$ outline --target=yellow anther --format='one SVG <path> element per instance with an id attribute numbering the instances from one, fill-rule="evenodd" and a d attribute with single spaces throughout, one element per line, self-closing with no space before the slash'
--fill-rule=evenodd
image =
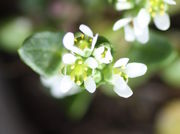
<path id="1" fill-rule="evenodd" d="M 81 85 L 81 81 L 77 81 L 76 83 L 79 87 Z"/>
<path id="2" fill-rule="evenodd" d="M 78 41 L 75 37 L 74 40 L 74 42 L 77 42 Z"/>
<path id="3" fill-rule="evenodd" d="M 84 39 L 84 34 L 81 34 L 81 38 Z"/>
<path id="4" fill-rule="evenodd" d="M 122 74 L 122 72 L 117 73 L 121 76 Z"/>
<path id="5" fill-rule="evenodd" d="M 155 17 L 156 13 L 154 12 L 152 12 L 152 17 Z"/>
<path id="6" fill-rule="evenodd" d="M 71 69 L 72 71 L 75 67 L 73 64 L 71 67 Z"/>
<path id="7" fill-rule="evenodd" d="M 152 8 L 149 8 L 149 12 L 151 13 L 152 12 Z"/>
<path id="8" fill-rule="evenodd" d="M 85 75 L 84 80 L 87 80 L 87 77 Z"/>
<path id="9" fill-rule="evenodd" d="M 73 77 L 70 78 L 72 79 L 70 80 L 75 81 L 75 78 Z"/>
<path id="10" fill-rule="evenodd" d="M 161 4 L 160 7 L 163 11 L 164 9 L 164 4 Z"/>
<path id="11" fill-rule="evenodd" d="M 78 61 L 78 64 L 82 64 L 83 62 L 82 61 Z"/>
<path id="12" fill-rule="evenodd" d="M 90 39 L 89 38 L 89 42 L 92 42 L 94 40 Z"/>
<path id="13" fill-rule="evenodd" d="M 85 67 L 85 71 L 88 71 L 88 69 L 89 68 Z"/>

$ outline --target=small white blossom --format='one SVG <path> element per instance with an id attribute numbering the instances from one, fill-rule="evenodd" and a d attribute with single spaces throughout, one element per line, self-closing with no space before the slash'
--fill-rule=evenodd
<path id="1" fill-rule="evenodd" d="M 92 76 L 95 70 L 98 66 L 98 64 L 96 60 L 92 57 L 87 58 L 85 61 L 81 58 L 80 57 L 76 57 L 72 54 L 64 54 L 63 58 L 63 62 L 65 65 L 64 70 L 64 74 L 67 78 L 67 75 L 70 79 L 69 80 L 69 84 L 67 85 L 74 85 L 81 86 L 83 84 L 87 91 L 89 91 L 91 93 L 95 92 L 96 88 L 96 84 Z M 92 73 L 89 73 L 90 72 Z"/>
<path id="2" fill-rule="evenodd" d="M 168 5 L 174 5 L 177 3 L 173 0 L 147 0 L 144 5 L 142 3 L 142 6 L 139 11 L 137 15 L 131 15 L 127 17 L 123 18 L 119 20 L 114 24 L 113 29 L 114 31 L 124 28 L 125 36 L 126 41 L 130 41 L 131 42 L 136 40 L 143 44 L 147 43 L 149 39 L 149 28 L 148 28 L 151 21 L 151 19 L 153 19 L 155 26 L 160 30 L 164 31 L 170 28 L 170 18 L 168 14 L 166 12 L 168 8 Z M 136 6 L 139 5 L 141 1 L 139 0 L 130 1 L 126 0 L 118 0 L 116 4 L 117 11 L 118 10 L 125 10 L 129 9 L 136 10 Z"/>
<path id="3" fill-rule="evenodd" d="M 104 63 L 104 64 L 108 64 L 112 62 L 113 58 L 112 56 L 110 47 L 104 46 L 105 45 L 101 46 L 97 48 L 96 47 L 93 53 L 93 54 L 98 62 L 101 64 Z"/>
<path id="4" fill-rule="evenodd" d="M 119 20 L 114 24 L 113 29 L 115 31 L 120 30 L 118 29 L 124 28 L 125 36 L 126 41 L 127 41 L 131 42 L 136 40 L 139 41 L 139 42 L 144 44 L 148 42 L 149 38 L 149 31 L 148 26 L 150 21 L 150 17 L 148 13 L 143 9 L 141 10 L 140 11 L 137 16 L 133 18 L 133 17 L 124 18 Z"/>
<path id="5" fill-rule="evenodd" d="M 96 35 L 94 37 L 92 30 L 87 26 L 83 24 L 81 24 L 79 28 L 82 33 L 82 34 L 77 37 L 75 37 L 75 35 L 73 33 L 69 32 L 64 36 L 63 41 L 64 47 L 72 52 L 84 57 L 89 57 L 94 49 L 96 43 L 98 38 L 98 34 L 94 34 Z"/>
<path id="6" fill-rule="evenodd" d="M 127 85 L 128 79 L 129 78 L 133 78 L 141 76 L 145 74 L 147 70 L 147 66 L 145 64 L 139 63 L 128 63 L 129 59 L 127 58 L 122 58 L 120 59 L 114 64 L 113 69 L 112 83 L 114 86 L 114 91 L 120 96 L 126 98 L 130 97 L 133 93 L 129 86 Z"/>

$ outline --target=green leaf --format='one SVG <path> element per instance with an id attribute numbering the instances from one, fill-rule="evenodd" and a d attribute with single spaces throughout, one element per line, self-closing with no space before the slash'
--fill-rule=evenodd
<path id="1" fill-rule="evenodd" d="M 137 42 L 133 43 L 132 46 L 129 51 L 128 56 L 130 58 L 131 62 L 138 62 L 146 64 L 148 67 L 148 72 L 144 76 L 136 78 L 137 79 L 130 79 L 129 83 L 132 87 L 136 87 L 147 81 L 149 77 L 151 77 L 155 72 L 160 70 L 161 69 L 166 67 L 176 58 L 177 54 L 175 50 L 174 50 L 172 46 L 167 39 L 167 38 L 160 35 L 156 33 L 152 32 L 150 35 L 150 41 L 146 44 L 143 45 Z"/>
<path id="2" fill-rule="evenodd" d="M 61 56 L 63 49 L 62 41 L 63 35 L 62 33 L 43 32 L 42 33 L 38 33 L 33 35 L 26 40 L 25 41 L 23 44 L 23 45 L 18 51 L 21 58 L 24 62 L 36 72 L 40 74 L 40 75 L 49 76 L 54 74 L 58 72 L 60 67 L 61 61 Z"/>
<path id="3" fill-rule="evenodd" d="M 176 53 L 172 46 L 167 39 L 167 38 L 162 36 L 157 33 L 152 32 L 150 35 L 150 41 L 146 44 L 141 44 L 137 42 L 133 43 L 128 55 L 128 56 L 131 60 L 132 61 L 145 63 L 146 65 L 151 66 L 160 67 L 164 65 L 166 65 L 172 60 L 169 60 L 169 58 L 172 59 L 175 57 Z"/>

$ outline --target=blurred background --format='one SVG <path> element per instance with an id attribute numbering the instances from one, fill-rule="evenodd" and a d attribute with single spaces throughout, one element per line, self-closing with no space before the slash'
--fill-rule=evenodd
<path id="1" fill-rule="evenodd" d="M 113 32 L 112 27 L 115 21 L 120 19 L 122 13 L 115 11 L 113 6 L 106 0 L 4 0 L 0 2 L 0 134 L 82 134 L 138 134 L 180 134 L 180 42 L 180 0 L 176 0 L 177 5 L 170 8 L 171 20 L 171 29 L 163 33 L 159 31 L 151 24 L 151 38 L 148 44 L 142 45 L 137 43 L 127 43 L 124 39 L 123 31 Z M 130 84 L 135 95 L 127 99 L 122 98 L 115 95 L 110 87 L 104 86 L 98 88 L 95 94 L 91 95 L 87 92 L 83 92 L 79 94 L 62 99 L 53 98 L 41 84 L 39 79 L 39 75 L 34 72 L 20 60 L 17 51 L 26 37 L 36 32 L 45 31 L 65 32 L 70 31 L 78 31 L 78 26 L 83 23 L 91 27 L 93 31 L 108 38 L 112 43 L 116 54 L 116 58 L 125 57 L 129 57 L 133 61 L 142 62 L 148 65 L 148 73 L 144 76 L 137 79 L 130 80 Z"/>

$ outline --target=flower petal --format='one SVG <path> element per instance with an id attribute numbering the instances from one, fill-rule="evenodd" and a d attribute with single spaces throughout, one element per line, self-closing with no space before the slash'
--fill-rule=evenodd
<path id="1" fill-rule="evenodd" d="M 84 51 L 83 51 L 79 48 L 75 46 L 74 46 L 70 48 L 70 51 L 79 55 L 84 56 L 85 55 Z"/>
<path id="2" fill-rule="evenodd" d="M 116 10 L 120 11 L 130 9 L 134 6 L 129 2 L 127 2 L 121 1 L 122 2 L 118 2 L 116 5 Z"/>
<path id="3" fill-rule="evenodd" d="M 172 5 L 176 5 L 176 1 L 172 0 L 164 0 L 164 2 L 166 2 L 168 4 Z"/>
<path id="4" fill-rule="evenodd" d="M 42 84 L 46 87 L 51 88 L 55 83 L 56 85 L 57 80 L 59 84 L 59 81 L 63 80 L 62 79 L 62 75 L 56 75 L 52 77 L 46 78 L 47 77 L 42 77 L 41 75 L 40 79 Z"/>
<path id="5" fill-rule="evenodd" d="M 83 24 L 81 24 L 79 28 L 81 32 L 88 36 L 93 38 L 93 33 L 91 29 L 87 26 Z"/>
<path id="6" fill-rule="evenodd" d="M 66 64 L 72 64 L 76 61 L 76 57 L 72 54 L 68 53 L 69 54 L 64 54 L 62 60 L 63 58 L 63 63 Z"/>
<path id="7" fill-rule="evenodd" d="M 113 59 L 110 49 L 109 48 L 104 59 L 104 62 L 103 63 L 107 64 L 111 63 Z"/>
<path id="8" fill-rule="evenodd" d="M 167 30 L 170 26 L 170 19 L 168 14 L 164 13 L 163 15 L 157 14 L 154 18 L 154 22 L 157 28 L 163 31 Z"/>
<path id="9" fill-rule="evenodd" d="M 126 25 L 124 28 L 125 35 L 125 39 L 126 41 L 130 41 L 131 42 L 135 40 L 134 30 L 133 29 L 130 25 Z"/>
<path id="10" fill-rule="evenodd" d="M 139 63 L 129 63 L 128 65 L 127 63 L 126 70 L 125 71 L 129 78 L 133 78 L 141 76 L 145 74 L 147 70 L 147 66 L 145 64 Z"/>
<path id="11" fill-rule="evenodd" d="M 60 90 L 64 93 L 68 92 L 73 86 L 73 82 L 74 83 L 71 79 L 70 76 L 65 76 L 67 75 L 63 76 L 62 80 L 59 82 L 59 86 Z"/>
<path id="12" fill-rule="evenodd" d="M 81 91 L 79 87 L 74 84 L 72 88 L 67 92 L 63 93 L 61 90 L 60 91 L 58 87 L 56 88 L 52 88 L 50 91 L 51 95 L 56 98 L 63 98 L 67 96 L 73 95 L 80 92 Z"/>
<path id="13" fill-rule="evenodd" d="M 138 41 L 143 44 L 147 43 L 149 40 L 149 28 L 148 27 L 144 27 L 142 30 L 142 33 L 136 36 L 137 41 Z"/>
<path id="14" fill-rule="evenodd" d="M 115 68 L 123 66 L 126 66 L 129 60 L 128 58 L 121 58 L 117 61 L 116 62 L 114 65 Z"/>
<path id="15" fill-rule="evenodd" d="M 140 26 L 140 23 L 139 25 L 138 20 L 136 16 L 133 20 L 133 24 L 135 36 L 142 35 L 143 31 L 144 28 Z"/>
<path id="16" fill-rule="evenodd" d="M 89 93 L 94 93 L 96 89 L 96 84 L 92 77 L 88 77 L 86 80 L 85 82 L 84 80 L 84 85 L 87 91 L 91 92 Z"/>
<path id="17" fill-rule="evenodd" d="M 69 51 L 71 49 L 74 44 L 74 34 L 70 32 L 69 32 L 64 36 L 63 41 L 64 47 L 68 49 Z"/>
<path id="18" fill-rule="evenodd" d="M 127 25 L 129 23 L 131 23 L 129 22 L 133 19 L 129 18 L 123 18 L 125 19 L 121 19 L 116 22 L 115 23 L 113 27 L 113 30 L 116 31 Z"/>
<path id="19" fill-rule="evenodd" d="M 95 57 L 99 57 L 104 51 L 105 47 L 103 46 L 96 48 L 93 53 L 93 54 Z"/>
<path id="20" fill-rule="evenodd" d="M 139 12 L 137 16 L 137 21 L 140 27 L 141 26 L 143 28 L 147 26 L 150 22 L 151 17 L 150 16 L 150 15 L 146 9 L 142 8 Z"/>
<path id="21" fill-rule="evenodd" d="M 97 42 L 98 38 L 98 34 L 96 34 L 93 38 L 92 44 L 91 46 L 91 50 L 92 52 Z"/>
<path id="22" fill-rule="evenodd" d="M 42 83 L 45 87 L 50 88 L 50 93 L 51 93 L 53 97 L 60 98 L 62 98 L 69 95 L 72 95 L 79 92 L 80 91 L 78 87 L 73 83 L 71 88 L 68 90 L 64 90 L 64 88 L 62 88 L 62 84 L 64 76 L 60 75 L 56 75 L 54 76 L 49 78 L 41 77 L 40 79 Z M 71 80 L 70 83 L 72 83 Z"/>
<path id="23" fill-rule="evenodd" d="M 85 64 L 87 64 L 89 68 L 90 67 L 92 69 L 94 69 L 98 67 L 98 63 L 97 62 L 94 58 L 90 57 L 85 61 Z"/>
<path id="24" fill-rule="evenodd" d="M 118 75 L 114 75 L 113 77 L 114 91 L 120 96 L 126 98 L 130 97 L 133 93 L 132 91 L 122 77 Z"/>

